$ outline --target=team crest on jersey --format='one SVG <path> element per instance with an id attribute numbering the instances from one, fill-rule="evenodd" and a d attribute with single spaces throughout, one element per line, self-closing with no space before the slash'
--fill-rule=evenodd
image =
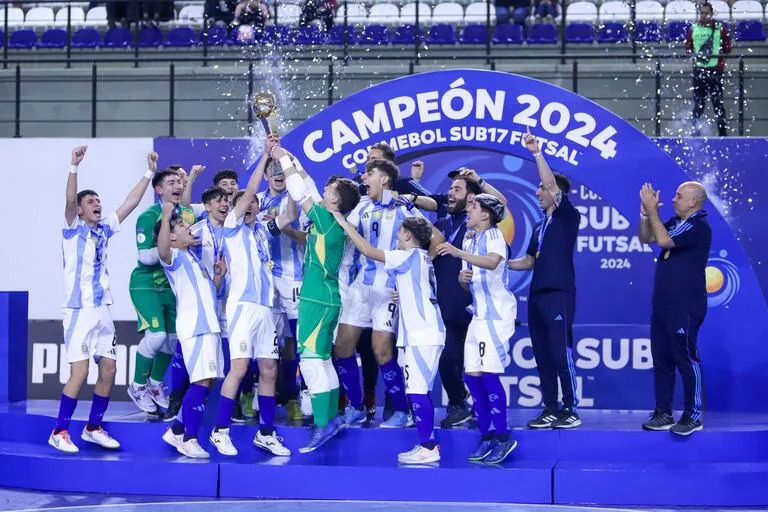
<path id="1" fill-rule="evenodd" d="M 393 219 L 395 215 L 395 211 L 393 210 L 386 210 L 384 216 L 385 219 L 387 220 L 391 220 Z"/>
<path id="2" fill-rule="evenodd" d="M 372 218 L 375 220 L 381 219 L 383 212 L 382 210 L 377 210 L 373 212 L 372 213 Z"/>
<path id="3" fill-rule="evenodd" d="M 241 352 L 246 352 L 247 350 L 247 346 L 246 342 L 241 342 L 239 346 Z"/>
<path id="4" fill-rule="evenodd" d="M 209 370 L 212 371 L 216 371 L 216 364 L 214 360 L 209 360 Z"/>
<path id="5" fill-rule="evenodd" d="M 81 350 L 83 354 L 88 354 L 88 346 L 86 343 L 82 343 L 81 346 Z"/>
<path id="6" fill-rule="evenodd" d="M 182 219 L 185 225 L 194 225 L 196 220 L 193 213 L 183 209 L 182 214 Z"/>
<path id="7" fill-rule="evenodd" d="M 154 316 L 153 316 L 151 320 L 151 324 L 152 328 L 156 329 L 159 328 L 159 321 L 158 317 Z"/>
<path id="8" fill-rule="evenodd" d="M 137 234 L 137 242 L 141 244 L 145 242 L 146 240 L 146 236 L 143 232 Z"/>

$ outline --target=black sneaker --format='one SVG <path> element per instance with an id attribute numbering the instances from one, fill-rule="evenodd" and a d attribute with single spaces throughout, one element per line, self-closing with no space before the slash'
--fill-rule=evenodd
<path id="1" fill-rule="evenodd" d="M 560 412 L 557 419 L 551 424 L 551 428 L 564 429 L 568 429 L 575 428 L 581 425 L 582 423 L 578 414 L 570 407 L 563 407 Z"/>
<path id="2" fill-rule="evenodd" d="M 451 405 L 449 404 L 446 411 L 446 417 L 440 422 L 441 428 L 448 429 L 458 426 L 467 422 L 472 418 L 471 413 L 465 404 L 459 405 Z"/>
<path id="3" fill-rule="evenodd" d="M 168 422 L 175 420 L 181 408 L 183 401 L 183 396 L 179 396 L 172 393 L 169 397 L 169 405 L 163 417 L 163 421 Z"/>
<path id="4" fill-rule="evenodd" d="M 657 409 L 649 415 L 649 419 L 645 422 L 642 425 L 643 430 L 650 431 L 662 431 L 669 430 L 676 424 L 671 414 L 666 413 Z"/>
<path id="5" fill-rule="evenodd" d="M 528 422 L 527 425 L 529 428 L 536 429 L 552 428 L 553 424 L 558 418 L 558 411 L 554 411 L 545 409 L 534 419 Z"/>
<path id="6" fill-rule="evenodd" d="M 684 414 L 677 423 L 673 425 L 670 429 L 672 433 L 683 436 L 687 436 L 697 431 L 703 430 L 703 423 L 699 420 L 694 420 L 689 416 Z"/>
<path id="7" fill-rule="evenodd" d="M 231 420 L 234 423 L 242 424 L 247 422 L 249 420 L 243 414 L 240 406 L 239 401 L 236 401 L 234 407 Z"/>

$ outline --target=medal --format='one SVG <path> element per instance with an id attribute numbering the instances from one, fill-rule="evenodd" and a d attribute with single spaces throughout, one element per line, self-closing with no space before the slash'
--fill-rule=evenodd
<path id="1" fill-rule="evenodd" d="M 268 270 L 272 270 L 274 266 L 274 262 L 271 260 L 267 260 L 265 264 L 265 265 Z"/>
<path id="2" fill-rule="evenodd" d="M 667 260 L 670 256 L 671 251 L 670 250 L 666 250 L 663 256 L 663 259 Z"/>

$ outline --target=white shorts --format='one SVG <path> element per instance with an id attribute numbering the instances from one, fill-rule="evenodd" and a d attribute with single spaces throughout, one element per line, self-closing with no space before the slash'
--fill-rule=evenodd
<path id="1" fill-rule="evenodd" d="M 361 284 L 357 282 L 348 288 L 345 299 L 342 303 L 342 309 L 338 324 L 344 324 L 386 332 L 395 332 L 398 316 L 397 303 L 392 300 L 393 289 L 383 287 L 377 288 Z"/>
<path id="2" fill-rule="evenodd" d="M 464 372 L 478 372 L 503 374 L 510 361 L 509 350 L 510 346 L 509 341 L 515 330 L 515 319 L 483 320 L 473 317 L 468 329 L 464 349 Z"/>
<path id="3" fill-rule="evenodd" d="M 298 317 L 298 298 L 302 283 L 294 280 L 281 277 L 274 277 L 274 283 L 277 295 L 276 308 L 290 320 L 296 320 Z"/>
<path id="4" fill-rule="evenodd" d="M 69 363 L 88 360 L 92 357 L 97 360 L 101 357 L 116 359 L 116 348 L 115 329 L 108 306 L 104 305 L 94 308 L 63 308 L 63 322 L 65 345 L 67 357 Z"/>
<path id="5" fill-rule="evenodd" d="M 411 394 L 428 394 L 431 392 L 438 369 L 440 357 L 443 350 L 444 346 L 440 345 L 430 345 L 426 346 L 410 346 L 405 348 L 403 369 L 405 378 L 406 393 Z"/>
<path id="6" fill-rule="evenodd" d="M 186 368 L 189 374 L 189 382 L 194 383 L 206 379 L 224 378 L 224 359 L 220 336 L 217 332 L 216 334 L 204 334 L 191 338 L 178 341 L 181 345 L 184 362 Z"/>
<path id="7" fill-rule="evenodd" d="M 251 359 L 255 358 L 278 359 L 279 355 L 278 338 L 275 323 L 275 313 L 273 308 L 250 302 L 238 302 L 227 305 L 227 314 L 229 330 L 229 337 L 230 359 L 246 358 Z"/>

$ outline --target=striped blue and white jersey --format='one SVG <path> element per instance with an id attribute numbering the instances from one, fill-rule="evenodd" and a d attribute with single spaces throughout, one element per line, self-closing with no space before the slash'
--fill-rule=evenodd
<path id="1" fill-rule="evenodd" d="M 507 287 L 508 278 L 507 255 L 507 245 L 502 233 L 497 227 L 491 227 L 464 239 L 463 244 L 463 250 L 474 255 L 485 256 L 492 254 L 498 254 L 501 258 L 497 267 L 491 270 L 473 266 L 464 261 L 462 267 L 464 269 L 471 269 L 473 273 L 470 288 L 473 300 L 471 312 L 477 319 L 494 320 L 514 318 L 516 314 L 516 299 Z"/>
<path id="2" fill-rule="evenodd" d="M 304 255 L 304 246 L 298 243 L 293 239 L 284 234 L 274 235 L 267 233 L 271 256 L 273 261 L 272 273 L 274 277 L 297 281 L 301 281 Z M 287 191 L 275 196 L 271 195 L 268 189 L 257 194 L 259 209 L 259 222 L 265 222 L 267 216 L 275 218 L 287 211 L 289 200 Z M 301 208 L 297 205 L 296 207 L 299 212 L 298 219 L 289 225 L 294 229 L 304 231 L 308 228 L 310 221 Z"/>
<path id="3" fill-rule="evenodd" d="M 269 307 L 273 307 L 275 292 L 273 277 L 270 269 L 272 262 L 270 255 L 266 229 L 261 223 L 256 222 L 253 228 L 246 224 L 243 217 L 238 218 L 235 211 L 231 211 L 224 222 L 223 237 L 225 250 L 224 254 L 230 278 L 230 283 L 227 300 L 237 302 L 250 302 Z"/>
<path id="4" fill-rule="evenodd" d="M 209 275 L 214 276 L 214 264 L 224 252 L 223 227 L 216 227 L 211 223 L 209 219 L 205 218 L 190 227 L 191 234 L 200 241 L 200 245 L 191 248 L 195 255 L 201 261 Z M 227 272 L 217 292 L 217 298 L 219 302 L 225 301 L 227 296 L 230 280 L 230 273 Z"/>
<path id="5" fill-rule="evenodd" d="M 200 335 L 220 333 L 219 321 L 217 313 L 216 292 L 212 277 L 208 272 L 200 259 L 192 251 L 173 248 L 171 252 L 171 261 L 169 265 L 160 260 L 176 298 L 176 329 L 179 339 L 184 340 Z"/>

